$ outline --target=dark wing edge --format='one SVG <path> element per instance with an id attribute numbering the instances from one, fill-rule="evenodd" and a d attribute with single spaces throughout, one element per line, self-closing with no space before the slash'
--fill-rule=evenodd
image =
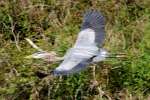
<path id="1" fill-rule="evenodd" d="M 99 11 L 95 10 L 91 10 L 87 11 L 84 15 L 83 22 L 81 27 L 81 31 L 85 29 L 89 28 L 95 31 L 96 32 L 95 37 L 95 41 L 97 44 L 97 45 L 101 46 L 103 43 L 105 36 L 105 18 L 104 17 Z"/>
<path id="2" fill-rule="evenodd" d="M 86 67 L 90 64 L 90 61 L 89 60 L 81 62 L 79 64 L 74 67 L 72 67 L 74 68 L 68 71 L 58 71 L 56 70 L 57 69 L 53 70 L 52 74 L 55 76 L 68 75 L 78 73 L 83 70 L 87 68 Z"/>

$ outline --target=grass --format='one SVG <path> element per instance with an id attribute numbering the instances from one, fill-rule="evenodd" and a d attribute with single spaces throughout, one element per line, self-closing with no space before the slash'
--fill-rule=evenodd
<path id="1" fill-rule="evenodd" d="M 20 0 L 13 1 L 1 0 L 0 3 L 0 74 L 0 100 L 36 100 L 61 99 L 92 100 L 90 99 L 99 100 L 109 100 L 113 99 L 124 100 L 146 100 L 150 98 L 150 87 L 149 89 L 150 75 L 150 38 L 150 12 L 149 1 L 131 0 L 123 0 L 115 1 L 111 0 L 105 1 L 88 1 L 84 0 L 78 1 L 73 1 L 69 0 L 65 1 L 57 0 L 24 0 L 18 1 Z M 92 76 L 92 69 L 90 68 L 78 74 L 67 77 L 62 77 L 58 78 L 48 77 L 41 79 L 36 75 L 36 71 L 47 71 L 52 70 L 59 65 L 57 64 L 51 64 L 38 60 L 30 60 L 24 59 L 25 56 L 36 52 L 25 40 L 25 38 L 29 38 L 41 48 L 48 51 L 56 51 L 60 56 L 64 55 L 68 48 L 72 46 L 76 40 L 77 34 L 80 30 L 80 25 L 82 21 L 82 14 L 88 9 L 97 9 L 101 11 L 106 18 L 106 37 L 104 46 L 109 52 L 116 53 L 126 53 L 127 57 L 120 59 L 109 59 L 98 64 L 95 71 L 97 83 L 94 80 Z"/>

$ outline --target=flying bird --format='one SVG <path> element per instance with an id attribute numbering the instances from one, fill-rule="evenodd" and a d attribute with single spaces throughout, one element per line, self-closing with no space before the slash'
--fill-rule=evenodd
<path id="1" fill-rule="evenodd" d="M 87 68 L 88 66 L 88 65 L 101 61 L 105 60 L 109 55 L 109 53 L 104 49 L 102 47 L 105 37 L 105 19 L 103 15 L 99 12 L 96 10 L 92 10 L 88 11 L 84 14 L 83 21 L 81 25 L 81 29 L 79 33 L 76 41 L 72 48 L 68 49 L 64 57 L 60 58 L 56 56 L 57 55 L 52 52 L 53 53 L 47 53 L 49 52 L 42 51 L 37 47 L 30 41 L 28 40 L 29 43 L 35 48 L 39 49 L 39 52 L 33 54 L 27 57 L 28 58 L 32 57 L 33 58 L 41 58 L 47 61 L 55 61 L 62 60 L 62 63 L 55 69 L 51 72 L 55 75 L 68 75 L 80 72 L 82 70 Z"/>
<path id="2" fill-rule="evenodd" d="M 66 75 L 75 73 L 79 72 L 84 69 L 86 69 L 88 65 L 92 63 L 101 61 L 105 59 L 108 55 L 107 51 L 106 50 L 101 48 L 105 38 L 105 19 L 103 15 L 99 12 L 94 10 L 92 10 L 85 13 L 81 27 L 81 31 L 78 34 L 77 40 L 76 41 L 73 47 L 68 50 L 64 57 L 64 59 L 62 62 L 53 72 L 54 75 Z"/>

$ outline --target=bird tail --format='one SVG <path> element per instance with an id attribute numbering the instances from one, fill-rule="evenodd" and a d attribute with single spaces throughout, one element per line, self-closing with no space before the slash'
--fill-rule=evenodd
<path id="1" fill-rule="evenodd" d="M 91 11 L 87 11 L 84 16 L 83 22 L 81 28 L 81 30 L 83 30 L 87 28 L 90 28 L 94 30 L 94 31 L 98 31 L 104 28 L 105 23 L 105 19 L 101 13 L 95 10 L 89 10 Z"/>

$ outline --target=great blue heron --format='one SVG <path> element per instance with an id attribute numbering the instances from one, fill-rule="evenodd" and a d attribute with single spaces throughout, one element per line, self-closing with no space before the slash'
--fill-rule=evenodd
<path id="1" fill-rule="evenodd" d="M 97 11 L 88 11 L 84 16 L 83 22 L 81 27 L 81 31 L 79 32 L 78 37 L 74 46 L 70 49 L 69 49 L 64 57 L 64 61 L 52 72 L 56 75 L 64 75 L 79 72 L 80 70 L 85 69 L 88 65 L 89 64 L 93 61 L 97 61 L 99 59 L 96 59 L 98 55 L 102 57 L 100 57 L 103 61 L 106 56 L 107 56 L 107 52 L 101 49 L 102 44 L 104 40 L 105 34 L 104 30 L 105 24 L 104 18 L 101 13 L 100 13 Z M 103 53 L 104 52 L 106 53 Z"/>
<path id="2" fill-rule="evenodd" d="M 82 25 L 81 26 L 81 30 L 78 35 L 77 39 L 74 46 L 68 50 L 64 57 L 62 62 L 53 72 L 54 75 L 66 75 L 75 73 L 79 72 L 83 69 L 87 68 L 87 67 L 89 64 L 105 60 L 105 58 L 109 56 L 109 54 L 106 50 L 102 48 L 102 45 L 104 41 L 105 37 L 105 19 L 100 12 L 93 10 L 89 10 L 91 11 L 86 12 L 84 16 Z M 54 54 L 49 54 L 46 52 L 39 52 L 32 55 L 33 58 L 40 58 L 45 59 L 52 58 Z M 53 59 L 48 59 L 51 60 Z"/>

